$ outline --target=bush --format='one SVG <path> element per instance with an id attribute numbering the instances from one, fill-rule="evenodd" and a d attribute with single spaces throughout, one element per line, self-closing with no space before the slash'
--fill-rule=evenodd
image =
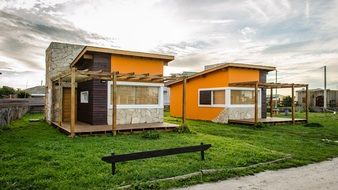
<path id="1" fill-rule="evenodd" d="M 159 139 L 160 138 L 160 134 L 156 131 L 145 131 L 144 133 L 143 131 L 142 138 L 147 139 Z"/>
<path id="2" fill-rule="evenodd" d="M 17 97 L 20 98 L 29 98 L 31 95 L 28 93 L 24 91 L 20 90 L 18 90 L 17 93 Z"/>
<path id="3" fill-rule="evenodd" d="M 265 124 L 261 122 L 259 122 L 256 124 L 252 126 L 257 129 L 264 128 L 265 126 Z"/>
<path id="4" fill-rule="evenodd" d="M 187 124 L 182 124 L 178 127 L 177 132 L 180 133 L 191 133 L 191 132 Z"/>
<path id="5" fill-rule="evenodd" d="M 319 123 L 308 123 L 303 126 L 305 127 L 310 127 L 314 128 L 325 127 Z"/>

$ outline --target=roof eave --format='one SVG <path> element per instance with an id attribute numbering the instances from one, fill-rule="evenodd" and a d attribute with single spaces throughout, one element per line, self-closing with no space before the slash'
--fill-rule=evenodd
<path id="1" fill-rule="evenodd" d="M 139 52 L 123 50 L 113 49 L 105 48 L 90 46 L 85 46 L 83 49 L 73 61 L 70 65 L 72 68 L 84 54 L 89 51 L 92 52 L 97 52 L 113 54 L 118 55 L 132 56 L 139 57 L 155 59 L 163 60 L 164 61 L 164 65 L 167 66 L 169 62 L 174 60 L 174 56 L 168 55 L 151 53 Z"/>

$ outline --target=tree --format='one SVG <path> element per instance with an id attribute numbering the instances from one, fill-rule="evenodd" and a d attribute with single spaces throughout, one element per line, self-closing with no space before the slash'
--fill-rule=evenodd
<path id="1" fill-rule="evenodd" d="M 4 97 L 5 96 L 12 95 L 10 94 L 15 94 L 15 89 L 7 86 L 2 86 L 4 87 L 0 88 L 0 98 Z"/>
<path id="2" fill-rule="evenodd" d="M 288 107 L 292 105 L 292 98 L 289 96 L 287 96 L 283 98 L 282 102 L 283 106 L 284 106 Z"/>
<path id="3" fill-rule="evenodd" d="M 31 95 L 29 93 L 22 90 L 18 89 L 16 93 L 18 98 L 29 98 Z"/>

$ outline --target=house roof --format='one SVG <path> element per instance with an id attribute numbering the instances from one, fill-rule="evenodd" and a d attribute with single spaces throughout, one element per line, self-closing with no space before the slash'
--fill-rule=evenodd
<path id="1" fill-rule="evenodd" d="M 174 60 L 174 56 L 162 54 L 151 53 L 132 51 L 124 50 L 108 48 L 91 46 L 84 46 L 84 47 L 80 53 L 77 56 L 71 63 L 70 65 L 72 66 L 76 64 L 81 57 L 87 52 L 95 52 L 108 53 L 118 55 L 122 55 L 139 57 L 156 59 L 163 60 L 166 66 L 167 64 L 167 63 L 173 60 Z"/>
<path id="2" fill-rule="evenodd" d="M 271 66 L 255 65 L 251 64 L 235 63 L 222 63 L 217 66 L 207 69 L 201 72 L 199 72 L 190 76 L 186 77 L 186 79 L 190 79 L 203 75 L 216 71 L 226 68 L 232 67 L 239 68 L 243 68 L 260 70 L 269 71 L 273 71 L 277 68 Z M 167 86 L 169 86 L 183 81 L 183 79 L 179 79 L 179 80 L 174 81 L 167 84 Z"/>
<path id="3" fill-rule="evenodd" d="M 32 94 L 36 95 L 37 94 L 45 94 L 45 86 L 37 86 L 29 88 L 28 88 L 24 90 L 26 92 L 32 95 Z"/>

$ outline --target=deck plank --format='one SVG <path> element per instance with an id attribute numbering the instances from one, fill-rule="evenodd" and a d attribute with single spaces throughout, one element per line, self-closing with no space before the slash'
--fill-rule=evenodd
<path id="1" fill-rule="evenodd" d="M 179 126 L 175 124 L 163 123 L 143 123 L 141 124 L 129 124 L 117 125 L 117 131 L 121 132 L 124 131 L 141 131 L 153 129 L 153 130 L 160 129 L 166 130 L 167 129 L 174 129 L 178 127 Z M 82 122 L 77 122 L 76 125 L 75 132 L 76 134 L 87 133 L 103 133 L 112 132 L 112 128 L 111 125 L 92 125 Z M 53 124 L 60 128 L 62 130 L 68 133 L 70 133 L 70 123 L 68 122 L 63 122 L 61 126 L 59 126 L 57 122 L 53 122 Z"/>

